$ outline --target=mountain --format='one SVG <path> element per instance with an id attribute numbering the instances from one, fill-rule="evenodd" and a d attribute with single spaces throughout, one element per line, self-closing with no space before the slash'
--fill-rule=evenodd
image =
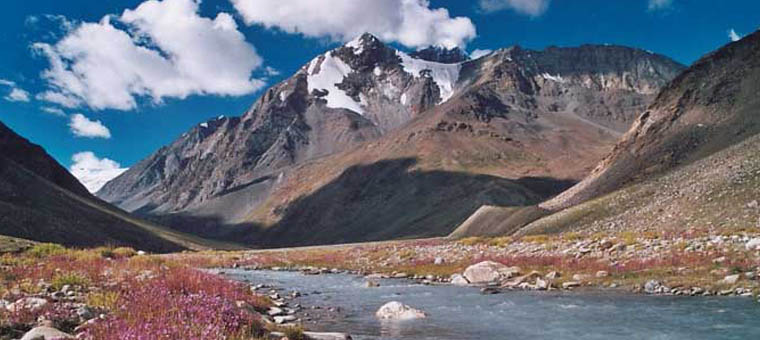
<path id="1" fill-rule="evenodd" d="M 482 58 L 452 63 L 428 61 L 446 53 L 435 49 L 410 55 L 387 46 L 371 35 L 367 34 L 313 59 L 290 78 L 270 88 L 242 117 L 222 118 L 202 123 L 105 185 L 98 196 L 121 207 L 195 234 L 269 246 L 325 243 L 445 235 L 482 205 L 517 206 L 533 205 L 564 190 L 585 175 L 598 162 L 641 111 L 652 101 L 656 92 L 684 68 L 666 57 L 627 47 L 586 45 L 574 48 L 550 48 L 537 52 L 512 46 Z"/>
<path id="2" fill-rule="evenodd" d="M 225 246 L 219 242 L 207 242 L 191 236 L 172 231 L 138 219 L 94 197 L 64 168 L 51 157 L 39 146 L 31 143 L 0 122 L 0 235 L 8 236 L 37 241 L 58 243 L 70 246 L 87 247 L 102 245 L 124 245 L 144 250 L 161 252 L 188 249 L 206 249 Z"/>
<path id="3" fill-rule="evenodd" d="M 418 59 L 440 63 L 449 64 L 461 63 L 470 59 L 468 54 L 458 47 L 448 49 L 444 47 L 436 46 L 431 46 L 426 48 L 410 53 L 411 57 Z"/>
<path id="4" fill-rule="evenodd" d="M 560 195 L 540 205 L 544 209 L 560 212 L 527 226 L 522 232 L 556 231 L 571 228 L 598 229 L 608 227 L 634 229 L 655 223 L 662 228 L 674 228 L 730 226 L 738 228 L 757 225 L 756 210 L 760 169 L 758 153 L 760 125 L 760 98 L 756 95 L 760 89 L 760 31 L 739 40 L 703 57 L 664 88 L 655 101 L 635 122 L 614 148 L 584 180 Z"/>

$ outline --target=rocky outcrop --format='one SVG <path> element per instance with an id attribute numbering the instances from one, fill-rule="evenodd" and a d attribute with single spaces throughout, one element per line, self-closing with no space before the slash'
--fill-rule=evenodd
<path id="1" fill-rule="evenodd" d="M 41 326 L 42 327 L 37 327 L 24 334 L 21 340 L 54 340 L 73 339 L 75 338 L 71 335 L 63 332 L 57 329 L 51 327 Z"/>

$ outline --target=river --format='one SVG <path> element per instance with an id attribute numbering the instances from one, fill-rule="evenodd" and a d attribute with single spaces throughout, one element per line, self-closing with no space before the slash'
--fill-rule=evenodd
<path id="1" fill-rule="evenodd" d="M 310 306 L 340 307 L 340 317 L 319 319 L 315 325 L 307 324 L 307 328 L 319 331 L 336 331 L 348 333 L 358 339 L 562 339 L 760 339 L 760 304 L 747 297 L 690 297 L 648 296 L 614 292 L 544 292 L 510 291 L 500 294 L 482 295 L 478 289 L 470 287 L 420 285 L 411 280 L 393 279 L 379 280 L 380 287 L 367 288 L 363 277 L 344 274 L 329 274 L 309 276 L 296 272 L 272 271 L 252 271 L 225 269 L 225 275 L 236 280 L 284 288 L 281 295 L 295 289 L 305 295 L 292 301 L 305 307 L 308 313 Z M 428 318 L 399 322 L 382 322 L 374 318 L 375 311 L 387 301 L 398 301 L 427 312 Z"/>

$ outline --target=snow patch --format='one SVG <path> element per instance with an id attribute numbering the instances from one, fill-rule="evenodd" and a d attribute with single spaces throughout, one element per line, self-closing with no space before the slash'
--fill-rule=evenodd
<path id="1" fill-rule="evenodd" d="M 208 123 L 206 122 L 198 124 L 203 128 L 208 128 Z"/>
<path id="2" fill-rule="evenodd" d="M 373 74 L 376 76 L 380 76 L 382 73 L 382 71 L 380 67 L 379 66 L 375 66 L 375 68 L 373 70 Z"/>
<path id="3" fill-rule="evenodd" d="M 351 110 L 360 114 L 364 114 L 364 111 L 359 103 L 349 96 L 342 90 L 337 88 L 336 84 L 340 84 L 346 76 L 355 71 L 351 67 L 344 63 L 340 58 L 333 56 L 332 52 L 328 52 L 320 63 L 320 57 L 315 58 L 309 65 L 307 78 L 309 94 L 315 89 L 328 91 L 327 95 L 323 97 L 327 102 L 326 106 L 332 108 L 343 108 Z M 317 66 L 319 66 L 319 70 L 315 75 L 314 72 Z"/>
<path id="4" fill-rule="evenodd" d="M 407 94 L 405 93 L 404 92 L 401 96 L 400 101 L 402 105 L 407 105 Z"/>
<path id="5" fill-rule="evenodd" d="M 403 69 L 415 77 L 421 77 L 420 71 L 429 70 L 429 74 L 440 89 L 441 99 L 441 103 L 446 101 L 454 94 L 454 87 L 458 79 L 461 68 L 461 63 L 453 64 L 447 64 L 432 62 L 414 58 L 403 52 L 397 50 L 397 55 L 401 58 Z"/>
<path id="6" fill-rule="evenodd" d="M 562 76 L 558 74 L 556 76 L 548 73 L 544 73 L 540 75 L 545 79 L 561 83 L 567 82 L 566 81 Z"/>
<path id="7" fill-rule="evenodd" d="M 345 44 L 344 46 L 352 48 L 355 55 L 359 55 L 363 53 L 363 45 L 361 40 L 361 36 L 359 36 Z"/>

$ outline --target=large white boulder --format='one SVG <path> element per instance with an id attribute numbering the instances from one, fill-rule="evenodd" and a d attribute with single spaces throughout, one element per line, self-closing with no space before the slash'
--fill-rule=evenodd
<path id="1" fill-rule="evenodd" d="M 747 250 L 760 250 L 760 238 L 753 238 L 747 242 L 745 246 Z"/>
<path id="2" fill-rule="evenodd" d="M 425 318 L 427 315 L 423 311 L 416 309 L 397 301 L 391 301 L 380 307 L 376 314 L 377 319 L 390 320 L 408 320 L 412 319 Z"/>
<path id="3" fill-rule="evenodd" d="M 485 284 L 494 282 L 498 282 L 502 280 L 508 279 L 519 273 L 520 269 L 516 267 L 509 267 L 503 264 L 491 261 L 484 261 L 470 266 L 464 271 L 464 276 L 470 284 Z"/>

